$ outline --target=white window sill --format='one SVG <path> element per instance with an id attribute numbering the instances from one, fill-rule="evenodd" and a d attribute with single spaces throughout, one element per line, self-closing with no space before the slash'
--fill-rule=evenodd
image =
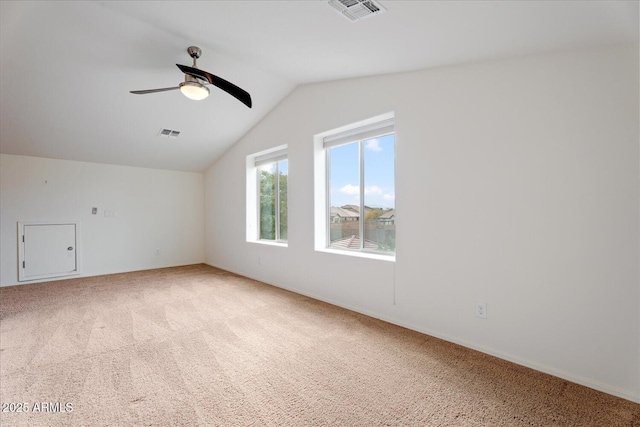
<path id="1" fill-rule="evenodd" d="M 284 247 L 288 247 L 288 243 L 284 242 L 280 242 L 267 240 L 253 240 L 247 242 L 251 243 L 255 243 L 270 246 Z"/>
<path id="2" fill-rule="evenodd" d="M 316 249 L 316 251 L 321 252 L 329 253 L 339 255 L 343 255 L 364 258 L 383 261 L 394 262 L 396 261 L 396 255 L 391 255 L 379 254 L 368 252 L 341 250 L 329 248 L 324 248 L 322 249 Z"/>

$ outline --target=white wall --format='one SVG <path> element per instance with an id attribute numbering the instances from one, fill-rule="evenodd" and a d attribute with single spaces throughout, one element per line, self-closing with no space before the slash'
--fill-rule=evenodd
<path id="1" fill-rule="evenodd" d="M 205 173 L 206 262 L 232 271 L 400 324 L 633 400 L 640 400 L 639 169 L 638 45 L 608 49 L 483 63 L 301 86 Z M 313 134 L 390 111 L 395 111 L 397 158 L 397 263 L 342 256 L 313 251 Z M 245 242 L 245 156 L 283 143 L 289 146 L 289 248 Z M 488 302 L 488 320 L 474 318 L 475 300 Z"/>
<path id="2" fill-rule="evenodd" d="M 203 174 L 149 169 L 9 155 L 2 154 L 0 158 L 0 286 L 17 285 L 17 221 L 79 220 L 81 224 L 82 276 L 88 276 L 198 263 L 204 262 L 204 187 Z M 118 217 L 104 217 L 104 210 L 116 212 Z M 98 215 L 91 215 L 91 207 L 98 207 Z M 161 250 L 160 255 L 155 254 L 157 247 Z"/>

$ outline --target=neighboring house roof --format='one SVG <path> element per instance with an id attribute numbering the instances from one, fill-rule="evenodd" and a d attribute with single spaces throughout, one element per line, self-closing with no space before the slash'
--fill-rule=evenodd
<path id="1" fill-rule="evenodd" d="M 331 247 L 336 247 L 350 249 L 360 249 L 360 237 L 353 235 L 342 239 L 336 240 L 331 242 Z M 364 244 L 365 249 L 377 249 L 379 248 L 378 244 L 372 241 L 365 239 Z"/>
<path id="2" fill-rule="evenodd" d="M 341 209 L 343 209 L 358 213 L 360 213 L 360 207 L 357 205 L 348 204 L 350 205 L 345 205 L 341 206 Z M 376 210 L 376 208 L 372 208 L 368 206 L 364 205 L 365 215 L 374 210 Z"/>
<path id="3" fill-rule="evenodd" d="M 359 213 L 359 206 L 357 205 L 345 205 L 341 207 L 341 209 L 348 210 L 354 212 Z"/>
<path id="4" fill-rule="evenodd" d="M 379 217 L 379 219 L 393 219 L 395 216 L 395 209 L 389 209 L 389 210 Z"/>
<path id="5" fill-rule="evenodd" d="M 346 205 L 339 207 L 331 206 L 331 217 L 338 216 L 344 218 L 359 218 L 359 207 L 355 205 Z M 394 219 L 395 215 L 395 209 L 389 209 L 383 214 L 378 219 Z M 365 215 L 372 211 L 376 209 L 365 206 Z"/>
<path id="6" fill-rule="evenodd" d="M 359 218 L 359 213 L 339 207 L 336 207 L 332 206 L 331 209 L 331 217 L 338 216 L 344 218 Z"/>

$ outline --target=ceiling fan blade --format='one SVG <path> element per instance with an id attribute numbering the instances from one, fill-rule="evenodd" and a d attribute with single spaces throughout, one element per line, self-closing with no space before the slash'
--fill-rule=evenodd
<path id="1" fill-rule="evenodd" d="M 179 69 L 186 74 L 206 80 L 213 85 L 230 94 L 250 108 L 252 107 L 252 101 L 249 93 L 235 85 L 219 77 L 202 70 L 195 68 L 178 64 L 176 64 Z"/>
<path id="2" fill-rule="evenodd" d="M 171 87 L 167 88 L 162 88 L 145 90 L 131 91 L 130 92 L 130 93 L 135 94 L 144 94 L 160 92 L 175 90 L 179 89 L 179 87 Z"/>

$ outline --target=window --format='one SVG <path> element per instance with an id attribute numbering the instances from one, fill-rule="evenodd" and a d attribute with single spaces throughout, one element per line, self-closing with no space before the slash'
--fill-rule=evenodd
<path id="1" fill-rule="evenodd" d="M 287 241 L 287 189 L 288 159 L 265 164 L 258 167 L 259 193 L 259 215 L 260 233 L 259 238 L 265 240 Z"/>
<path id="2" fill-rule="evenodd" d="M 325 180 L 324 197 L 316 198 L 316 202 L 323 198 L 325 206 L 324 223 L 324 247 L 331 249 L 394 255 L 396 247 L 395 192 L 395 139 L 393 114 L 358 124 L 323 135 L 316 139 L 319 156 L 324 156 Z"/>
<path id="3" fill-rule="evenodd" d="M 288 238 L 288 208 L 287 203 L 288 181 L 288 162 L 286 145 L 275 149 L 248 156 L 247 161 L 248 170 L 247 179 L 247 241 L 268 241 L 286 243 Z"/>

